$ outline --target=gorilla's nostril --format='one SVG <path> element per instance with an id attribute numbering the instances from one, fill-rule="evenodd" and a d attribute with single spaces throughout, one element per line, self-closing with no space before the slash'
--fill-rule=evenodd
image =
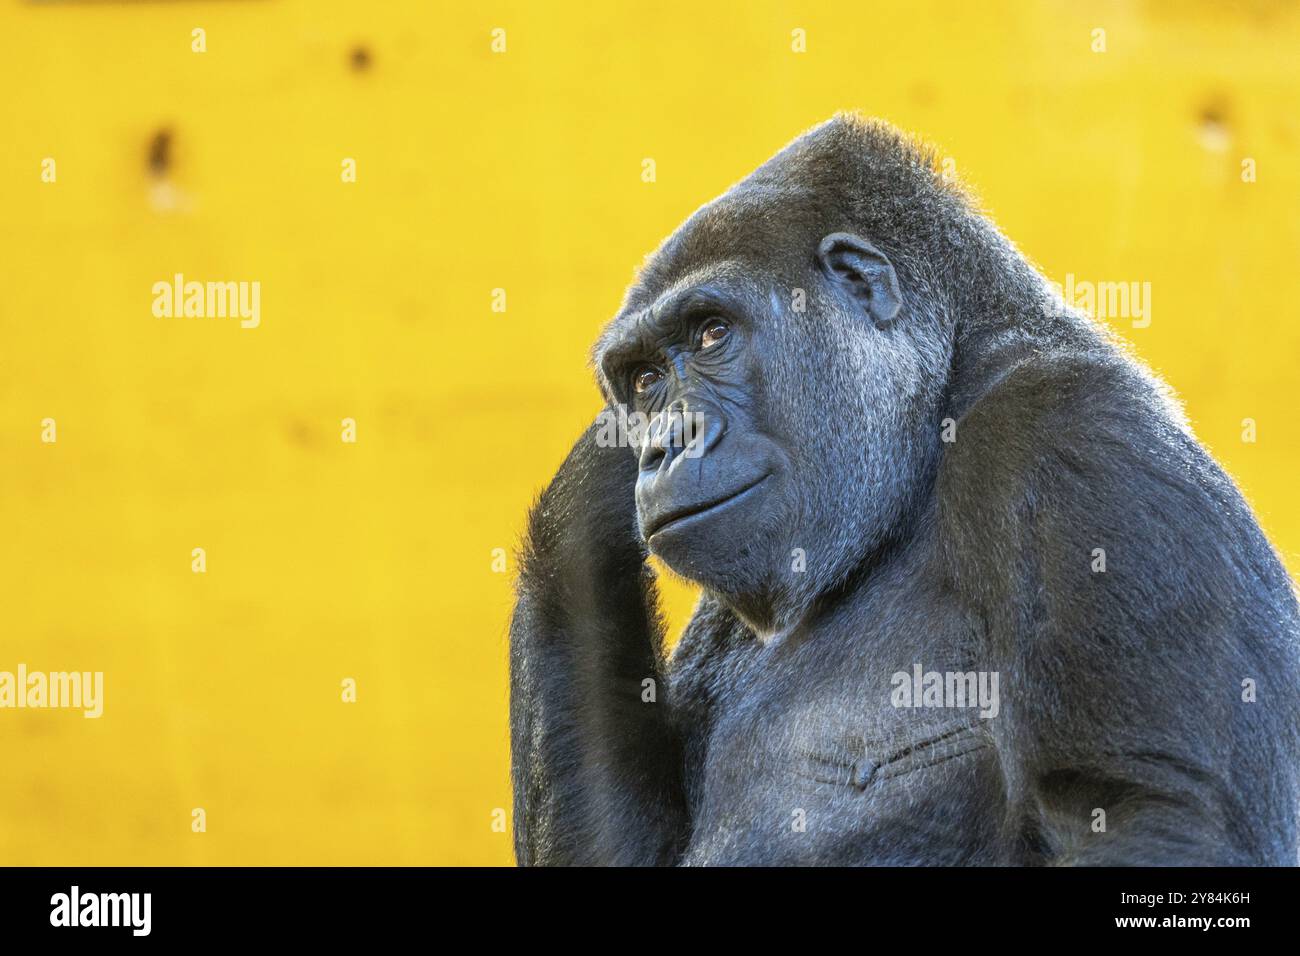
<path id="1" fill-rule="evenodd" d="M 647 471 L 656 470 L 665 456 L 663 450 L 658 448 L 651 444 L 643 451 L 639 463 L 640 471 Z"/>
<path id="2" fill-rule="evenodd" d="M 662 461 L 667 455 L 666 427 L 663 414 L 655 417 L 650 423 L 644 439 L 639 460 L 639 466 L 642 471 L 650 470 L 659 467 Z"/>
<path id="3" fill-rule="evenodd" d="M 726 429 L 725 421 L 720 414 L 706 417 L 697 412 L 683 422 L 681 448 L 682 452 L 681 457 L 685 459 L 698 459 L 703 457 L 718 445 Z"/>
<path id="4" fill-rule="evenodd" d="M 686 414 L 680 406 L 673 405 L 659 414 L 651 421 L 640 458 L 640 466 L 642 470 L 671 467 L 680 456 L 687 450 L 691 440 L 691 431 L 686 420 Z"/>

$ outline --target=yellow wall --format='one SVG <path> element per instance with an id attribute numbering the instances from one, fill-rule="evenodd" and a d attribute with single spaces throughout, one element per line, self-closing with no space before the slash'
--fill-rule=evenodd
<path id="1" fill-rule="evenodd" d="M 1293 568 L 1300 537 L 1293 473 L 1300 460 L 1294 404 L 1300 288 L 1300 8 L 1293 4 L 875 3 L 352 3 L 273 0 L 211 3 L 3 3 L 0 25 L 0 669 L 104 670 L 107 703 L 99 721 L 64 711 L 0 710 L 0 864 L 509 863 L 508 835 L 492 831 L 492 809 L 508 806 L 505 638 L 511 579 L 491 571 L 492 548 L 513 548 L 526 506 L 596 407 L 585 354 L 640 259 L 674 225 L 801 130 L 845 107 L 882 115 L 937 142 L 1011 236 L 1052 278 L 1152 283 L 1151 327 L 1114 326 L 1181 394 L 1197 431 L 1238 479 Z M 191 279 L 260 281 L 262 325 L 152 317 L 152 284 L 178 272 Z M 161 128 L 171 130 L 167 172 L 148 172 L 149 144 Z M 670 610 L 680 623 L 691 594 L 674 585 Z M 342 678 L 358 680 L 358 703 L 340 702 Z M 507 53 L 492 54 L 489 31 L 506 27 Z M 339 440 L 343 417 L 357 419 L 357 444 Z M 207 549 L 208 573 L 191 573 L 193 547 Z M 507 289 L 507 313 L 490 311 L 492 288 Z M 358 182 L 340 182 L 343 158 L 357 159 Z M 207 810 L 207 833 L 190 832 L 193 807 Z M 791 29 L 807 30 L 807 53 L 791 52 Z M 1244 417 L 1257 419 L 1258 442 L 1240 441 Z M 1242 158 L 1256 159 L 1258 182 L 1241 182 Z M 206 29 L 207 53 L 191 52 L 192 28 Z M 640 181 L 644 157 L 657 160 L 657 183 Z M 40 442 L 44 418 L 57 420 L 57 443 Z M 1094 27 L 1106 29 L 1106 53 L 1091 52 Z M 369 69 L 352 68 L 354 46 L 369 50 Z M 56 160 L 56 182 L 41 182 L 43 158 Z"/>

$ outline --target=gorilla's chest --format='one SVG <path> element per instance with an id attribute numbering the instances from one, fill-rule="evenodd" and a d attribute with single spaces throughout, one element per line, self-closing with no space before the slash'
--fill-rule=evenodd
<path id="1" fill-rule="evenodd" d="M 969 624 L 959 614 L 929 614 L 924 632 L 907 618 L 859 619 L 874 632 L 813 634 L 794 649 L 766 648 L 755 651 L 743 666 L 728 662 L 728 690 L 717 699 L 709 728 L 694 747 L 693 836 L 684 862 L 691 864 L 801 864 L 872 863 L 896 865 L 993 862 L 1004 808 L 989 723 L 990 683 L 985 674 L 981 709 L 980 679 L 964 651 Z"/>
<path id="2" fill-rule="evenodd" d="M 701 799 L 695 808 L 693 838 L 685 860 L 688 864 L 964 864 L 996 861 L 984 855 L 995 845 L 1002 806 L 992 745 L 981 728 L 949 723 L 910 727 L 908 733 L 854 732 L 871 722 L 865 720 L 850 730 L 847 724 L 795 727 L 719 726 L 703 768 Z"/>

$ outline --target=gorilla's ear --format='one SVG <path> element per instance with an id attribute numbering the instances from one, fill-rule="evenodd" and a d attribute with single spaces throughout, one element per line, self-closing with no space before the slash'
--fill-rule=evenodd
<path id="1" fill-rule="evenodd" d="M 830 234 L 823 238 L 818 248 L 818 261 L 833 282 L 864 309 L 878 328 L 884 328 L 891 322 L 901 308 L 901 296 L 894 268 L 886 256 L 867 241 L 853 234 L 840 232 Z"/>

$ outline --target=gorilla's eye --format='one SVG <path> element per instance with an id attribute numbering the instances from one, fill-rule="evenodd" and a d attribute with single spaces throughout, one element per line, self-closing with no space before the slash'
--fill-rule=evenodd
<path id="1" fill-rule="evenodd" d="M 728 335 L 730 330 L 729 326 L 725 321 L 718 319 L 712 319 L 704 326 L 701 339 L 701 349 L 708 349 L 722 340 Z"/>
<path id="2" fill-rule="evenodd" d="M 633 389 L 637 393 L 645 392 L 662 378 L 661 370 L 651 365 L 641 365 L 634 370 L 632 378 Z"/>

